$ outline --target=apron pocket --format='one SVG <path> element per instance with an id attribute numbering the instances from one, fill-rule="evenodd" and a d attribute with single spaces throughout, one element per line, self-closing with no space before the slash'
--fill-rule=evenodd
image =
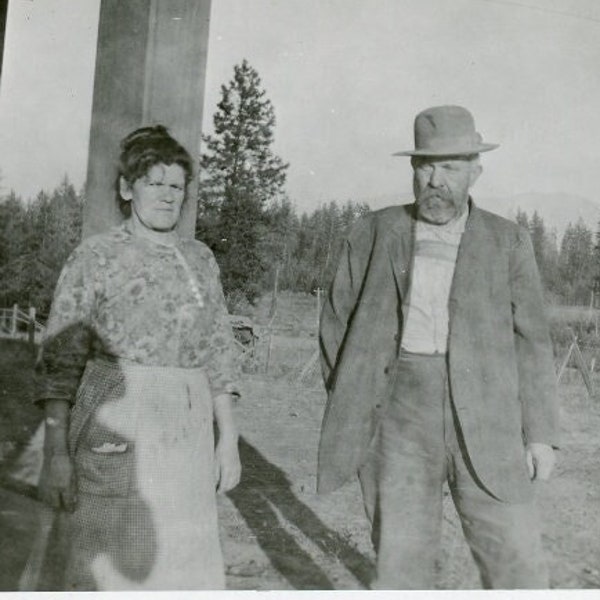
<path id="1" fill-rule="evenodd" d="M 78 487 L 81 492 L 103 496 L 112 496 L 125 497 L 129 495 L 132 490 L 134 478 L 134 470 L 135 466 L 133 449 L 128 446 L 123 452 L 123 446 L 119 443 L 112 448 L 106 444 L 98 449 L 103 451 L 90 449 L 80 445 L 76 452 L 75 459 Z"/>

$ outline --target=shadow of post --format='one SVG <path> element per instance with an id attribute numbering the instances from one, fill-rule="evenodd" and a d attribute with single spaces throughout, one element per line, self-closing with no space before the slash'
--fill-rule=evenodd
<path id="1" fill-rule="evenodd" d="M 284 472 L 278 467 L 267 460 L 251 445 L 241 437 L 239 444 L 242 466 L 242 478 L 240 484 L 228 495 L 256 537 L 258 543 L 267 555 L 273 566 L 296 589 L 333 589 L 334 585 L 323 570 L 280 523 L 280 515 L 293 527 L 299 530 L 324 553 L 337 558 L 356 578 L 363 586 L 368 587 L 374 567 L 372 562 L 349 544 L 341 535 L 327 527 L 312 510 L 296 497 Z"/>

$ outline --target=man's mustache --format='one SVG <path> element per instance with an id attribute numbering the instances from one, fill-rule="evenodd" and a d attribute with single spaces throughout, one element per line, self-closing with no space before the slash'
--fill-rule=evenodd
<path id="1" fill-rule="evenodd" d="M 452 199 L 450 194 L 447 190 L 440 188 L 433 189 L 429 188 L 424 190 L 417 198 L 418 202 L 426 202 L 432 199 L 439 199 L 443 201 L 450 202 Z"/>

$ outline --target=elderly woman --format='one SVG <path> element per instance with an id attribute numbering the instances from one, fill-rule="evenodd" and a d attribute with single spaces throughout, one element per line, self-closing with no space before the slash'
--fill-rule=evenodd
<path id="1" fill-rule="evenodd" d="M 39 401 L 45 403 L 45 436 L 44 461 L 39 487 L 42 498 L 51 505 L 71 512 L 65 588 L 69 590 L 175 589 L 223 589 L 224 571 L 218 534 L 215 487 L 222 493 L 234 487 L 241 477 L 236 433 L 230 399 L 236 394 L 233 341 L 215 259 L 203 242 L 179 238 L 176 228 L 193 168 L 189 153 L 161 126 L 141 128 L 123 139 L 121 146 L 119 188 L 122 203 L 130 207 L 130 217 L 121 225 L 84 241 L 67 261 L 58 282 L 43 344 Z M 213 440 L 213 418 L 218 427 L 218 444 Z"/>

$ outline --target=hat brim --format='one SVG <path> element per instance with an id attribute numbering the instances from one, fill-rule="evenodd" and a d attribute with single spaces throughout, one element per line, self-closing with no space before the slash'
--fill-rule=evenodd
<path id="1" fill-rule="evenodd" d="M 487 152 L 495 149 L 499 147 L 499 144 L 483 143 L 475 147 L 450 149 L 441 149 L 437 150 L 429 149 L 410 150 L 393 153 L 392 156 L 462 156 Z"/>

